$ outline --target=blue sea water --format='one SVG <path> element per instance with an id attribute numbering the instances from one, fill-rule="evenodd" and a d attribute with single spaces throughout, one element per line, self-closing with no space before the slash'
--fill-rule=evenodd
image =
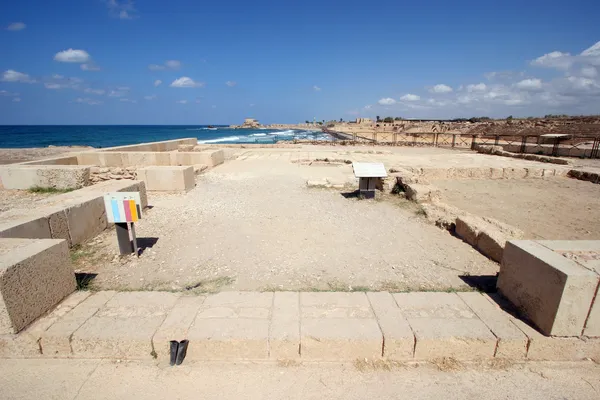
<path id="1" fill-rule="evenodd" d="M 246 129 L 237 130 L 222 126 L 211 128 L 204 126 L 114 126 L 70 126 L 0 126 L 0 148 L 21 148 L 54 146 L 85 145 L 99 148 L 192 137 L 197 137 L 199 143 L 221 143 L 225 144 L 242 143 L 274 143 L 278 141 L 299 139 L 322 140 L 331 140 L 330 136 L 320 131 L 300 130 Z"/>

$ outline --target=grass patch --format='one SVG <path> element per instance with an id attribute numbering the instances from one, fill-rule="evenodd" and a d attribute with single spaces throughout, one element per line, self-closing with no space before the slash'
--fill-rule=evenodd
<path id="1" fill-rule="evenodd" d="M 78 264 L 82 262 L 83 260 L 88 259 L 94 256 L 95 252 L 92 250 L 88 248 L 83 249 L 80 245 L 76 245 L 71 248 L 70 255 L 71 260 L 73 264 Z"/>
<path id="2" fill-rule="evenodd" d="M 445 358 L 436 359 L 430 362 L 435 366 L 441 371 L 444 372 L 460 371 L 460 370 L 464 369 L 464 365 L 457 360 L 451 357 L 443 357 Z"/>
<path id="3" fill-rule="evenodd" d="M 81 291 L 94 290 L 93 283 L 93 281 L 97 275 L 98 274 L 88 273 L 75 273 L 77 288 L 78 291 Z"/>
<path id="4" fill-rule="evenodd" d="M 46 194 L 54 194 L 67 193 L 76 190 L 71 188 L 67 189 L 60 189 L 52 187 L 33 186 L 27 190 L 31 193 Z"/>
<path id="5" fill-rule="evenodd" d="M 228 276 L 219 277 L 200 281 L 190 284 L 189 284 L 184 287 L 184 291 L 188 292 L 199 293 L 215 293 L 219 292 L 222 287 L 229 285 L 235 282 L 234 278 Z"/>

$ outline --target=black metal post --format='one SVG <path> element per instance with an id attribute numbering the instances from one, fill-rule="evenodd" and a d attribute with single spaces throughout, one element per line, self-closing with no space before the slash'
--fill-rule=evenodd
<path id="1" fill-rule="evenodd" d="M 120 253 L 122 255 L 128 255 L 133 253 L 133 248 L 132 243 L 129 236 L 128 223 L 115 223 L 115 228 L 116 230 Z"/>

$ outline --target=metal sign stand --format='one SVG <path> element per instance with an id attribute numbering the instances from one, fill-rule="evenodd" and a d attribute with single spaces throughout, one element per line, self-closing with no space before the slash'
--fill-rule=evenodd
<path id="1" fill-rule="evenodd" d="M 115 223 L 116 230 L 120 253 L 122 255 L 128 255 L 133 253 L 138 254 L 138 250 L 137 241 L 135 233 L 134 223 L 131 223 L 131 238 L 129 232 L 129 223 Z"/>

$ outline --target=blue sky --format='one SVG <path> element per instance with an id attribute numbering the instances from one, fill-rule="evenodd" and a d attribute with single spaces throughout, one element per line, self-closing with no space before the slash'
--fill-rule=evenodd
<path id="1" fill-rule="evenodd" d="M 450 118 L 488 115 L 493 117 L 541 115 L 549 113 L 587 114 L 600 112 L 600 1 L 424 1 L 416 2 L 388 1 L 233 1 L 205 2 L 184 0 L 158 1 L 93 0 L 4 2 L 0 8 L 0 124 L 219 124 L 240 123 L 244 117 L 255 117 L 266 123 L 396 115 L 408 118 Z"/>

